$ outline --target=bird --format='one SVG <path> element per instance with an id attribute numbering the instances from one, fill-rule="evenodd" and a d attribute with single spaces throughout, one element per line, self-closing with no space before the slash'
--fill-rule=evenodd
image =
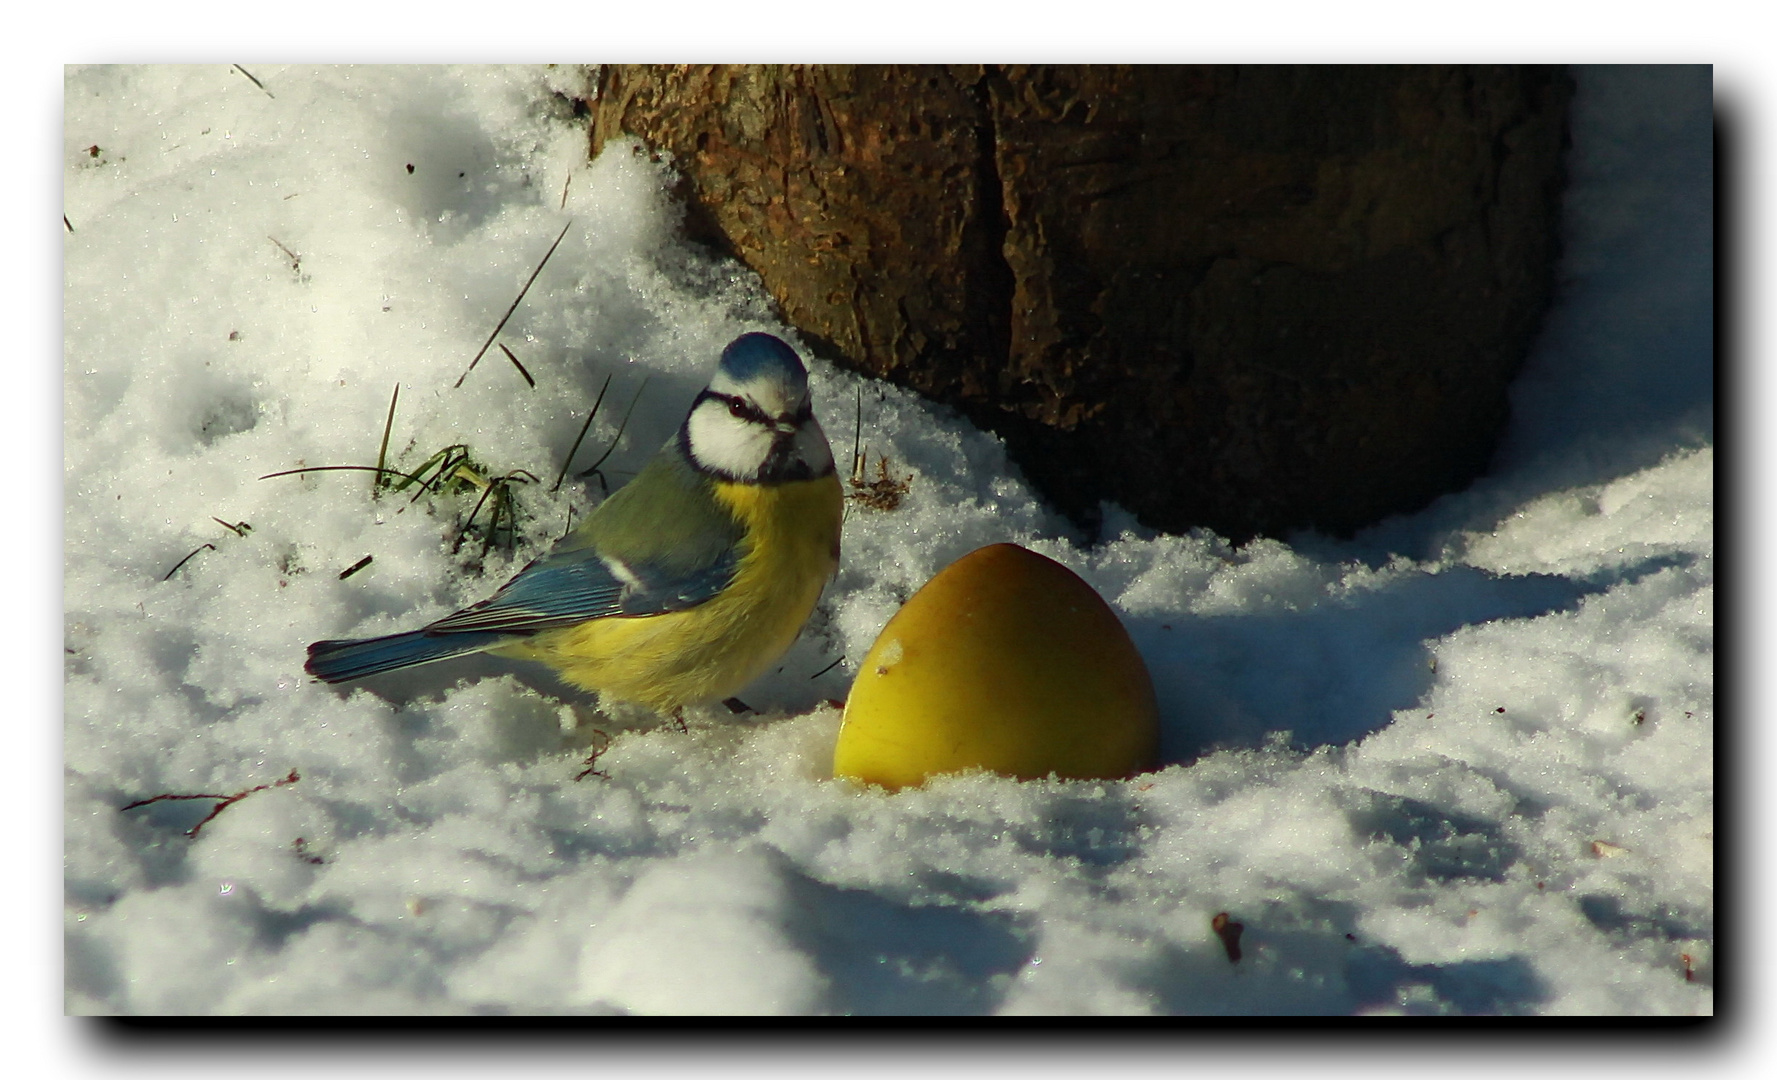
<path id="1" fill-rule="evenodd" d="M 685 706 L 729 698 L 783 655 L 794 642 L 838 565 L 844 501 L 828 441 L 812 411 L 806 368 L 794 349 L 774 335 L 752 331 L 726 345 L 707 386 L 697 395 L 682 424 L 633 480 L 616 490 L 546 554 L 532 561 L 489 598 L 413 631 L 369 639 L 316 641 L 309 646 L 305 670 L 322 681 L 336 683 L 479 652 L 545 663 L 574 687 L 680 716 Z"/>

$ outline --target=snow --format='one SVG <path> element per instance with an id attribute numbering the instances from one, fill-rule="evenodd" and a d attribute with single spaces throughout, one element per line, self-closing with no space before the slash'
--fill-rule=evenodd
<path id="1" fill-rule="evenodd" d="M 584 164 L 584 138 L 551 92 L 577 89 L 572 68 L 297 67 L 216 65 L 69 69 L 64 149 L 64 1007 L 72 1014 L 1486 1014 L 1695 1016 L 1714 1013 L 1714 499 L 1711 88 L 1707 69 L 1581 69 L 1561 300 L 1515 392 L 1515 422 L 1488 478 L 1347 542 L 1309 534 L 1235 547 L 1211 533 L 1157 536 L 1112 506 L 1102 536 L 1083 537 L 1033 495 L 996 441 L 942 407 L 814 362 L 815 407 L 843 463 L 857 438 L 911 485 L 898 509 L 850 508 L 841 571 L 782 667 L 739 694 L 757 713 L 693 709 L 684 733 L 633 707 L 603 708 L 526 665 L 481 658 L 331 689 L 301 672 L 308 641 L 405 630 L 481 598 L 598 501 L 597 479 L 548 489 L 607 375 L 612 389 L 575 461 L 583 469 L 607 447 L 632 396 L 640 403 L 602 473 L 621 483 L 675 427 L 724 343 L 748 329 L 795 338 L 749 272 L 677 240 L 668 166 L 621 145 Z M 1166 767 L 1126 782 L 1028 782 L 966 774 L 893 795 L 831 778 L 831 753 L 850 670 L 903 599 L 956 557 L 1007 539 L 1065 563 L 1118 610 L 1155 677 Z M 391 459 L 407 469 L 459 442 L 495 476 L 528 469 L 516 550 L 451 544 L 476 497 L 372 500 L 367 473 L 268 474 L 309 465 L 372 465 L 396 383 Z M 496 346 L 453 387 L 565 223 L 567 234 L 499 336 L 537 380 L 533 390 Z M 188 835 L 216 800 L 128 804 L 163 794 L 233 794 L 260 786 Z M 1235 963 L 1210 924 L 1222 912 L 1243 927 Z"/>

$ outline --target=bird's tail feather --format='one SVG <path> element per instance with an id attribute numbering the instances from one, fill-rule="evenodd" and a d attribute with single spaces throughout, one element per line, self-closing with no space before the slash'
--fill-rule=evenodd
<path id="1" fill-rule="evenodd" d="M 511 636 L 494 632 L 459 632 L 438 634 L 418 630 L 373 639 L 317 641 L 309 646 L 305 668 L 311 675 L 330 683 L 353 680 L 384 672 L 433 662 L 484 650 Z"/>

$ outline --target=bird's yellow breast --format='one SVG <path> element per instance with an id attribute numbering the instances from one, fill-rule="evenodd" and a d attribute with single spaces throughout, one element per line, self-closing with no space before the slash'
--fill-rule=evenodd
<path id="1" fill-rule="evenodd" d="M 837 567 L 843 500 L 836 475 L 768 486 L 717 482 L 712 494 L 743 525 L 742 553 L 732 585 L 709 601 L 684 611 L 648 616 L 602 618 L 541 634 L 498 650 L 504 654 L 548 662 L 571 684 L 662 710 L 728 697 L 762 673 L 791 646 Z"/>

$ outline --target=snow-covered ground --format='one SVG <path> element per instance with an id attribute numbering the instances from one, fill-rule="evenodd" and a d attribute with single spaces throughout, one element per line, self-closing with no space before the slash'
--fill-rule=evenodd
<path id="1" fill-rule="evenodd" d="M 1515 392 L 1516 416 L 1492 474 L 1468 490 L 1346 542 L 1311 535 L 1234 547 L 1215 535 L 1156 536 L 1113 509 L 1104 536 L 1082 537 L 1038 501 L 992 437 L 911 396 L 814 363 L 815 405 L 842 462 L 858 437 L 912 483 L 899 509 L 851 508 L 840 574 L 782 668 L 740 694 L 758 714 L 693 709 L 684 733 L 632 709 L 605 710 L 524 665 L 477 658 L 335 690 L 303 676 L 308 641 L 408 629 L 484 596 L 597 501 L 597 479 L 548 490 L 606 377 L 611 387 L 575 466 L 597 459 L 638 391 L 640 405 L 602 472 L 618 484 L 671 432 L 727 339 L 756 328 L 792 339 L 750 273 L 676 241 L 666 167 L 619 146 L 586 165 L 583 133 L 554 94 L 580 77 L 568 68 L 70 68 L 64 122 L 65 1009 L 72 1013 L 1711 1014 L 1714 1010 L 1714 527 L 1711 86 L 1707 68 L 1579 71 L 1561 299 Z M 1162 706 L 1164 769 L 1126 782 L 1026 782 L 969 774 L 892 795 L 831 778 L 831 753 L 850 670 L 902 599 L 955 557 L 1009 539 L 1072 566 L 1118 610 L 1151 669 Z M 260 477 L 305 466 L 373 464 L 396 383 L 391 462 L 408 468 L 457 443 L 493 476 L 527 469 L 516 552 L 452 543 L 475 497 L 373 500 L 366 473 Z M 499 337 L 536 380 L 533 389 L 497 346 L 453 386 L 564 224 L 568 233 Z M 231 794 L 262 786 L 186 836 L 216 800 L 125 805 L 161 794 Z M 1235 963 L 1210 925 L 1221 912 L 1244 927 Z M 574 779 L 594 746 L 600 774 Z"/>

